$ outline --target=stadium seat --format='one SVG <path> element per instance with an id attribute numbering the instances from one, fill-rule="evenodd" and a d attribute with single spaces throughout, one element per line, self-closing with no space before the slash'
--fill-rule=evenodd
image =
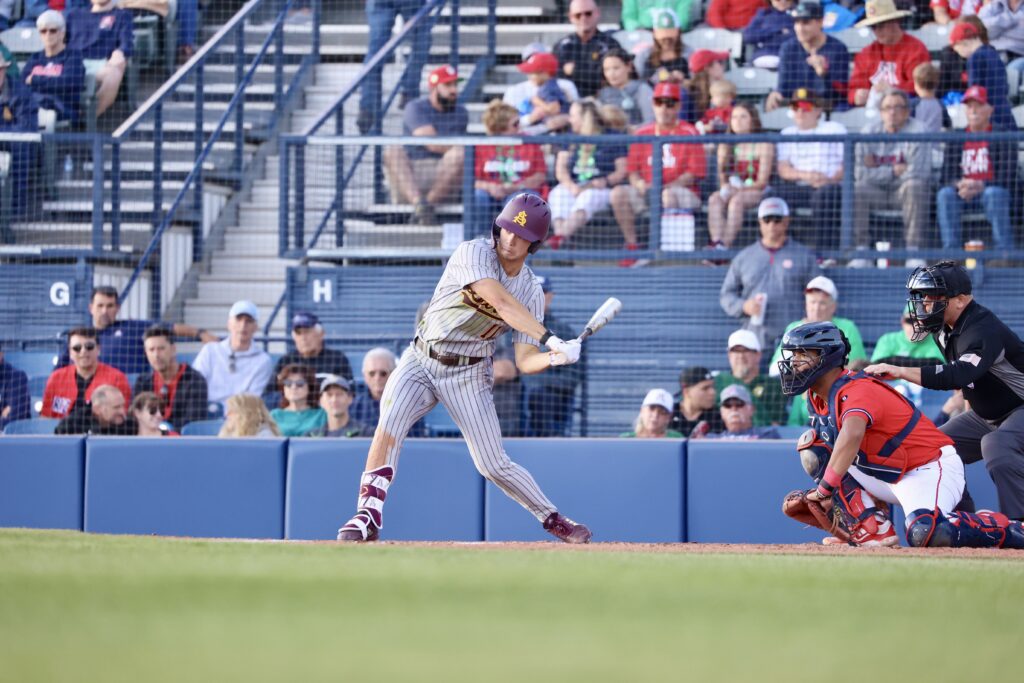
<path id="1" fill-rule="evenodd" d="M 844 111 L 832 112 L 828 120 L 840 123 L 846 127 L 849 132 L 854 133 L 861 131 L 867 124 L 879 117 L 879 112 L 875 109 L 870 110 L 864 107 L 857 107 Z"/>
<path id="2" fill-rule="evenodd" d="M 844 43 L 851 55 L 855 54 L 868 46 L 874 42 L 874 37 L 869 28 L 860 28 L 852 27 L 833 34 L 834 37 Z"/>
<path id="3" fill-rule="evenodd" d="M 6 426 L 3 433 L 6 435 L 52 435 L 60 421 L 59 419 L 45 418 L 30 418 L 26 419 L 18 420 L 13 421 Z"/>
<path id="4" fill-rule="evenodd" d="M 789 126 L 794 125 L 792 113 L 791 109 L 787 107 L 781 107 L 776 109 L 771 112 L 764 112 L 759 106 L 758 111 L 761 121 L 763 129 L 767 131 L 779 131 Z"/>
<path id="5" fill-rule="evenodd" d="M 909 34 L 923 42 L 930 53 L 937 53 L 949 45 L 949 39 L 950 25 L 942 25 L 935 23 L 929 23 L 915 30 L 908 31 Z"/>
<path id="6" fill-rule="evenodd" d="M 182 436 L 217 436 L 224 423 L 224 419 L 215 419 L 213 420 L 206 420 L 190 422 L 183 427 L 181 432 Z"/>
<path id="7" fill-rule="evenodd" d="M 774 71 L 753 67 L 747 67 L 729 70 L 724 77 L 737 86 L 737 95 L 741 97 L 764 96 L 775 89 L 778 83 L 778 74 Z"/>
<path id="8" fill-rule="evenodd" d="M 42 377 L 45 386 L 45 378 L 53 371 L 57 357 L 55 353 L 46 351 L 42 352 L 26 351 L 11 351 L 4 354 L 5 361 L 25 373 L 29 378 Z"/>
<path id="9" fill-rule="evenodd" d="M 743 52 L 743 44 L 741 32 L 707 27 L 702 27 L 688 32 L 682 35 L 683 44 L 690 50 L 705 49 L 728 51 L 733 60 L 741 59 Z"/>
<path id="10" fill-rule="evenodd" d="M 643 29 L 637 29 L 635 30 L 621 30 L 614 33 L 613 37 L 626 51 L 635 56 L 639 55 L 644 51 L 652 46 L 653 42 L 653 36 L 651 31 Z"/>

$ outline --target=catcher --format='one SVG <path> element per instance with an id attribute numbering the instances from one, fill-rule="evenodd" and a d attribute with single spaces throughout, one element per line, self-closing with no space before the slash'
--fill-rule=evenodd
<path id="1" fill-rule="evenodd" d="M 965 482 L 963 465 L 950 438 L 938 430 L 912 403 L 882 381 L 868 375 L 844 370 L 851 345 L 834 323 L 822 322 L 797 326 L 782 338 L 782 360 L 778 363 L 783 394 L 791 396 L 806 392 L 813 433 L 805 433 L 798 445 L 805 468 L 817 475 L 818 486 L 804 493 L 796 492 L 788 496 L 783 508 L 789 515 L 832 532 L 837 539 L 857 545 L 895 545 L 895 535 L 887 516 L 875 506 L 875 500 L 900 505 L 906 513 L 906 536 L 911 547 L 992 547 L 1024 549 L 1024 526 L 1000 513 L 985 511 L 973 513 L 954 510 L 963 495 Z"/>

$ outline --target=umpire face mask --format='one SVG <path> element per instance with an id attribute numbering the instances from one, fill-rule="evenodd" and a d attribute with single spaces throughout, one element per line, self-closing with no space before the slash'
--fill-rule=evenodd
<path id="1" fill-rule="evenodd" d="M 918 342 L 941 330 L 943 326 L 945 313 L 949 298 L 919 291 L 911 291 L 907 301 L 907 311 L 913 327 L 912 342 Z"/>

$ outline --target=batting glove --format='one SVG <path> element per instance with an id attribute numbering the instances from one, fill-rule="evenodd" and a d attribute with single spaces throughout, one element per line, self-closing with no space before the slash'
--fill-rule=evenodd
<path id="1" fill-rule="evenodd" d="M 581 342 L 575 339 L 566 342 L 556 337 L 552 337 L 548 340 L 547 345 L 552 352 L 551 357 L 551 365 L 567 365 L 576 363 L 579 359 L 581 351 Z"/>

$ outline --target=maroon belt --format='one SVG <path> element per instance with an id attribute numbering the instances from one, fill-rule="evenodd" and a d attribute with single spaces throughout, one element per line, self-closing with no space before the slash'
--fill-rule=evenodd
<path id="1" fill-rule="evenodd" d="M 417 337 L 414 343 L 422 352 L 431 358 L 448 367 L 471 366 L 482 361 L 486 357 L 475 357 L 463 356 L 455 354 L 442 354 L 437 352 L 427 343 Z"/>

